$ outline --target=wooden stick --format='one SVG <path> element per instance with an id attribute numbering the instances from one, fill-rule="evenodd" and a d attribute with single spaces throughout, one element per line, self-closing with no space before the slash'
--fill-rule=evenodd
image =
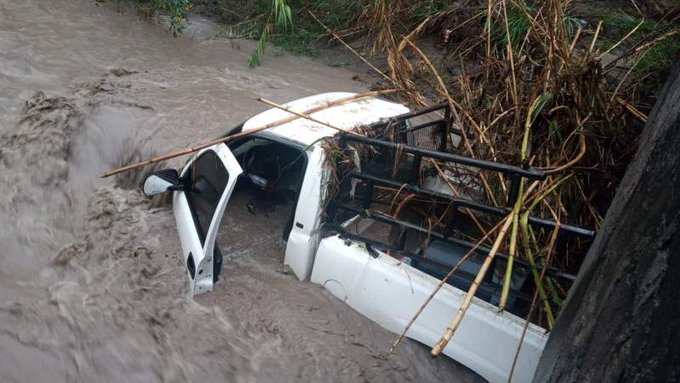
<path id="1" fill-rule="evenodd" d="M 221 143 L 225 143 L 274 127 L 279 126 L 284 124 L 301 118 L 302 114 L 297 114 L 293 115 L 248 131 L 224 137 L 159 156 L 143 161 L 125 166 L 100 174 L 99 178 L 105 178 L 134 169 L 170 159 L 193 153 L 205 148 Z M 385 94 L 400 92 L 400 89 L 388 89 L 390 90 L 375 91 L 367 92 L 350 96 L 326 103 L 317 107 L 304 111 L 304 114 L 312 114 L 330 108 L 349 102 L 364 98 L 374 97 Z"/>
<path id="2" fill-rule="evenodd" d="M 511 215 L 509 215 L 503 220 L 505 221 L 493 246 L 486 258 L 477 276 L 471 286 L 464 301 L 453 320 L 447 328 L 446 331 L 438 343 L 432 348 L 431 355 L 434 357 L 438 356 L 444 349 L 456 331 L 472 301 L 472 299 L 476 293 L 478 288 L 486 274 L 500 246 L 503 241 L 512 222 Z"/>

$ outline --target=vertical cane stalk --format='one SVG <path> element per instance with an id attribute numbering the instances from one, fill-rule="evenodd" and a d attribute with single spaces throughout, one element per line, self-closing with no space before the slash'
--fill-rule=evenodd
<path id="1" fill-rule="evenodd" d="M 510 215 L 504 218 L 504 223 L 492 247 L 479 271 L 477 276 L 471 285 L 463 303 L 459 309 L 456 315 L 446 330 L 446 331 L 438 343 L 432 348 L 431 355 L 434 357 L 438 356 L 444 349 L 454 334 L 470 305 L 475 294 L 491 264 L 506 235 L 512 221 L 511 216 Z"/>

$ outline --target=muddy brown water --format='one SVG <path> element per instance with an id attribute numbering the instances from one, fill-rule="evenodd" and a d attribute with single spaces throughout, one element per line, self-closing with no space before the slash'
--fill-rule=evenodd
<path id="1" fill-rule="evenodd" d="M 98 180 L 95 175 L 120 163 L 215 136 L 265 108 L 249 98 L 257 94 L 281 102 L 325 91 L 362 91 L 362 85 L 351 81 L 353 73 L 291 56 L 267 57 L 265 65 L 253 71 L 244 64 L 251 43 L 209 39 L 219 28 L 206 19 L 194 18 L 184 37 L 175 40 L 157 26 L 138 19 L 133 12 L 118 13 L 111 5 L 99 5 L 89 0 L 0 0 L 0 382 L 146 382 L 425 381 L 477 381 L 471 373 L 447 358 L 430 359 L 426 348 L 409 340 L 389 359 L 381 356 L 396 337 L 360 315 L 316 285 L 296 280 L 281 268 L 284 243 L 271 215 L 282 214 L 283 209 L 251 216 L 239 199 L 224 220 L 220 242 L 227 259 L 216 291 L 193 300 L 189 295 L 171 208 L 151 204 L 134 189 L 140 173 L 113 180 Z"/>

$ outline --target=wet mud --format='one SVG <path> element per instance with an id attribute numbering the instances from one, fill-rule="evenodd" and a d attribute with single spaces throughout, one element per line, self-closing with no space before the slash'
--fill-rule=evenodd
<path id="1" fill-rule="evenodd" d="M 136 189 L 142 172 L 132 172 L 116 179 L 99 180 L 96 175 L 119 164 L 214 137 L 265 108 L 250 99 L 257 94 L 281 102 L 325 91 L 362 91 L 362 84 L 351 81 L 353 73 L 284 54 L 254 71 L 244 64 L 251 43 L 207 39 L 218 27 L 206 19 L 194 18 L 185 36 L 175 40 L 157 26 L 138 19 L 131 10 L 120 14 L 113 6 L 85 0 L 0 0 L 0 283 L 0 382 L 162 382 L 409 381 L 477 382 L 474 375 L 447 358 L 430 359 L 427 348 L 407 341 L 393 357 L 382 356 L 395 337 L 313 284 L 298 281 L 282 267 L 284 245 L 278 223 L 285 218 L 286 206 L 280 205 L 250 214 L 247 196 L 236 196 L 223 221 L 219 242 L 225 257 L 221 280 L 213 292 L 194 299 L 189 294 L 171 207 L 144 199 Z"/>

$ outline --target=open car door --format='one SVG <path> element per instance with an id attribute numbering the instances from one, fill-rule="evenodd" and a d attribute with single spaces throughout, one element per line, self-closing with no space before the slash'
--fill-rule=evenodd
<path id="1" fill-rule="evenodd" d="M 225 209 L 239 176 L 243 171 L 225 143 L 201 150 L 198 155 L 184 167 L 180 176 L 182 188 L 173 193 L 173 207 L 186 267 L 189 275 L 192 294 L 201 294 L 212 290 L 214 282 L 216 282 L 222 265 L 222 255 L 215 241 L 221 220 Z"/>

